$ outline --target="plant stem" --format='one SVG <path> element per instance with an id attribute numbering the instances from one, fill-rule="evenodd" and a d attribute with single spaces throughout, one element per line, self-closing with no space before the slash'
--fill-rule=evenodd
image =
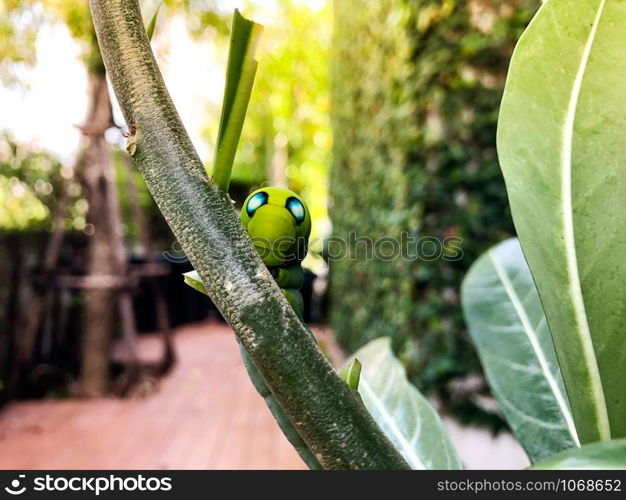
<path id="1" fill-rule="evenodd" d="M 226 194 L 208 182 L 204 167 L 196 153 L 171 100 L 152 54 L 141 17 L 137 0 L 90 0 L 99 43 L 108 74 L 128 124 L 137 129 L 132 141 L 135 145 L 133 157 L 159 207 L 188 257 L 202 279 L 211 298 L 227 320 L 272 392 L 324 468 L 407 469 L 408 465 L 375 423 L 359 399 L 336 374 L 287 302 L 254 249 Z"/>

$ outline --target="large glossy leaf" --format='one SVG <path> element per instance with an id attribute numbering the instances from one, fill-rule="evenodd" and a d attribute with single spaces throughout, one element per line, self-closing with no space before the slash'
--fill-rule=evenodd
<path id="1" fill-rule="evenodd" d="M 462 285 L 462 302 L 465 319 L 491 389 L 514 433 L 533 462 L 578 445 L 577 435 L 547 322 L 530 272 L 517 239 L 510 239 L 490 249 L 473 264 Z"/>
<path id="2" fill-rule="evenodd" d="M 532 469 L 542 469 L 579 470 L 584 469 L 591 470 L 618 469 L 626 469 L 626 439 L 620 439 L 606 442 L 602 442 L 585 445 L 579 448 L 572 449 L 558 454 L 534 465 Z"/>
<path id="3" fill-rule="evenodd" d="M 353 357 L 358 359 L 362 365 L 358 391 L 371 414 L 387 436 L 401 453 L 413 469 L 461 469 L 462 465 L 436 411 L 432 406 L 407 379 L 403 366 L 392 354 L 389 337 L 383 337 L 372 341 L 355 353 Z"/>
<path id="4" fill-rule="evenodd" d="M 541 298 L 554 341 L 580 440 L 586 442 L 626 436 L 626 343 L 624 339 L 624 325 L 626 321 L 626 212 L 624 205 L 626 198 L 626 65 L 626 2 L 618 0 L 547 0 L 519 42 L 513 57 L 502 104 L 498 130 L 498 150 L 516 228 Z"/>

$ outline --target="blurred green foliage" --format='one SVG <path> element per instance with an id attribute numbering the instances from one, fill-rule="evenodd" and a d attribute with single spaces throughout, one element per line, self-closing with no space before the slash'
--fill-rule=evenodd
<path id="1" fill-rule="evenodd" d="M 105 70 L 98 48 L 96 36 L 91 17 L 88 0 L 0 0 L 0 80 L 6 83 L 20 83 L 20 67 L 32 66 L 36 61 L 36 42 L 38 30 L 46 23 L 60 22 L 65 24 L 73 37 L 81 46 L 82 57 L 88 71 L 92 74 L 103 75 Z M 230 31 L 227 24 L 230 14 L 230 8 L 220 12 L 217 0 L 162 0 L 168 9 L 160 9 L 170 15 L 180 12 L 185 12 L 188 26 L 191 32 L 196 35 L 204 34 L 209 30 L 225 36 Z M 143 8 L 154 8 L 158 0 L 139 0 Z"/>
<path id="2" fill-rule="evenodd" d="M 0 229 L 17 230 L 23 230 L 28 229 L 41 223 L 47 218 L 48 210 L 28 188 L 14 177 L 10 179 L 0 175 L 0 200 L 2 200 L 2 205 L 0 205 Z"/>
<path id="3" fill-rule="evenodd" d="M 82 196 L 80 184 L 69 179 L 73 176 L 72 168 L 64 167 L 55 157 L 30 145 L 15 142 L 7 132 L 0 136 L 0 233 L 8 233 L 16 231 L 30 231 L 51 230 L 53 222 L 53 215 L 61 198 L 63 190 L 67 190 L 68 203 L 65 221 L 67 230 L 82 230 L 86 224 L 87 201 Z"/>
<path id="4" fill-rule="evenodd" d="M 0 234 L 19 232 L 26 238 L 26 233 L 36 233 L 52 231 L 55 212 L 63 196 L 64 189 L 68 202 L 63 217 L 64 229 L 69 232 L 81 231 L 90 232 L 87 219 L 88 203 L 73 167 L 62 165 L 54 156 L 31 145 L 16 142 L 7 132 L 0 134 Z M 127 169 L 124 164 L 126 153 L 116 148 L 113 151 L 113 161 L 115 166 L 125 238 L 131 249 L 141 242 L 138 225 L 131 206 L 128 175 L 131 174 L 140 208 L 152 235 L 158 245 L 166 245 L 171 238 L 171 234 L 148 190 L 142 177 L 136 169 Z"/>
<path id="5" fill-rule="evenodd" d="M 87 71 L 92 74 L 104 75 L 105 71 L 104 64 L 101 58 L 89 8 L 88 0 L 40 0 L 43 6 L 54 18 L 66 24 L 73 38 L 81 44 L 83 58 Z"/>
<path id="6" fill-rule="evenodd" d="M 439 258 L 433 261 L 396 259 L 389 261 L 343 260 L 331 264 L 331 319 L 340 343 L 352 351 L 376 336 L 392 335 L 395 348 L 408 367 L 411 379 L 425 392 L 435 396 L 457 416 L 474 421 L 487 419 L 496 427 L 500 419 L 481 407 L 483 384 L 459 383 L 467 374 L 480 373 L 480 367 L 466 333 L 459 304 L 459 286 L 468 266 L 488 247 L 514 233 L 505 190 L 496 156 L 495 137 L 498 109 L 509 59 L 516 41 L 540 4 L 539 0 L 386 0 L 364 3 L 353 0 L 335 1 L 336 26 L 332 56 L 334 157 L 331 175 L 331 214 L 334 235 L 345 238 L 353 230 L 360 236 L 400 238 L 402 233 L 438 238 L 461 237 L 463 256 L 457 261 Z"/>
<path id="7" fill-rule="evenodd" d="M 36 58 L 35 45 L 37 30 L 41 25 L 44 15 L 36 0 L 0 0 L 0 82 L 7 84 L 21 83 L 20 70 L 33 64 Z"/>
<path id="8" fill-rule="evenodd" d="M 67 26 L 72 36 L 81 44 L 82 56 L 88 71 L 93 74 L 104 75 L 104 65 L 100 56 L 95 33 L 91 19 L 88 0 L 0 0 L 0 77 L 4 82 L 13 83 L 20 81 L 20 67 L 31 66 L 36 63 L 36 42 L 38 30 L 47 23 L 62 22 Z"/>
<path id="9" fill-rule="evenodd" d="M 166 8 L 161 10 L 160 16 L 169 15 L 179 12 L 184 12 L 188 30 L 191 34 L 199 37 L 207 34 L 228 36 L 230 33 L 230 21 L 234 7 L 225 2 L 221 2 L 218 0 L 163 0 L 163 4 Z M 142 10 L 146 4 L 153 4 L 159 0 L 141 0 L 141 4 Z"/>

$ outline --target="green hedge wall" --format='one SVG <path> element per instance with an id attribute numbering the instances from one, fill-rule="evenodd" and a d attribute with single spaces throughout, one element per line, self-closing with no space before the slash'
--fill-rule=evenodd
<path id="1" fill-rule="evenodd" d="M 367 245 L 361 241 L 347 258 L 330 261 L 331 321 L 340 343 L 351 352 L 372 338 L 391 334 L 395 348 L 408 367 L 411 379 L 423 390 L 436 396 L 448 409 L 468 420 L 487 419 L 496 426 L 499 419 L 480 405 L 480 394 L 486 390 L 479 376 L 458 384 L 467 375 L 480 374 L 480 367 L 466 333 L 459 304 L 459 286 L 468 267 L 486 248 L 514 233 L 504 186 L 496 157 L 495 138 L 498 109 L 512 47 L 540 4 L 539 0 L 498 1 L 494 0 L 379 0 L 371 2 L 336 0 L 331 78 L 334 155 L 330 184 L 333 237 L 328 248 L 333 256 L 341 250 L 335 238 L 349 240 L 351 231 L 361 237 L 402 239 L 402 233 L 417 237 L 436 237 L 440 242 L 459 237 L 462 258 L 450 242 L 436 260 L 408 258 L 366 259 Z M 441 249 L 433 241 L 417 247 L 419 257 Z M 380 251 L 389 256 L 392 247 L 381 244 Z"/>

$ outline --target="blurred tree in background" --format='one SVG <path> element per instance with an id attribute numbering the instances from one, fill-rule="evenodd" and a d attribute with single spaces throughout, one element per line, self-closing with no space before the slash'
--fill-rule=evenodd
<path id="1" fill-rule="evenodd" d="M 2 374 L 7 373 L 9 398 L 26 386 L 39 356 L 42 325 L 57 283 L 55 276 L 67 229 L 83 229 L 87 250 L 83 253 L 78 252 L 70 271 L 73 275 L 102 276 L 125 276 L 127 272 L 127 255 L 125 250 L 112 147 L 105 139 L 105 132 L 115 126 L 110 99 L 105 78 L 105 69 L 98 48 L 87 0 L 68 2 L 60 0 L 11 0 L 3 3 L 2 9 L 9 20 L 9 40 L 0 46 L 8 62 L 1 69 L 5 78 L 19 72 L 19 66 L 36 62 L 35 33 L 42 21 L 64 24 L 79 47 L 88 78 L 87 111 L 85 121 L 80 127 L 83 136 L 72 166 L 62 167 L 59 162 L 41 162 L 42 154 L 32 157 L 41 161 L 28 161 L 19 154 L 19 148 L 9 144 L 6 161 L 14 167 L 12 172 L 0 172 L 0 179 L 9 179 L 10 195 L 20 194 L 21 204 L 37 208 L 36 200 L 26 195 L 32 190 L 48 190 L 49 198 L 56 201 L 55 214 L 47 228 L 50 233 L 44 244 L 26 245 L 29 239 L 26 233 L 7 242 L 8 253 L 18 259 L 19 276 L 10 279 L 14 283 L 7 299 L 13 311 L 7 314 L 9 340 L 5 341 L 4 351 L 12 353 L 0 359 Z M 87 395 L 101 395 L 109 392 L 110 374 L 110 348 L 116 333 L 117 310 L 123 331 L 134 330 L 130 293 L 110 286 L 81 288 L 84 299 L 82 336 L 77 342 L 80 346 L 80 393 Z M 16 39 L 25 42 L 19 50 L 11 49 Z M 38 259 L 27 263 L 22 256 L 27 247 L 30 259 Z M 42 222 L 53 212 L 44 205 L 47 214 L 38 217 Z M 47 182 L 46 177 L 57 177 L 61 182 Z M 85 197 L 74 204 L 71 199 L 79 195 Z M 78 218 L 74 217 L 77 208 L 81 213 Z M 61 338 L 66 333 L 61 327 Z M 32 311 L 27 311 L 29 301 Z"/>
<path id="2" fill-rule="evenodd" d="M 119 223 L 119 208 L 116 190 L 110 187 L 115 183 L 111 150 L 104 137 L 105 131 L 114 126 L 111 104 L 105 79 L 105 70 L 99 51 L 87 1 L 66 2 L 61 0 L 14 1 L 8 6 L 14 19 L 33 19 L 32 12 L 41 11 L 53 22 L 64 23 L 73 37 L 81 46 L 81 53 L 89 79 L 88 112 L 82 128 L 82 141 L 73 166 L 68 169 L 67 179 L 79 181 L 86 200 L 86 217 L 90 226 L 86 274 L 95 276 L 114 275 L 122 271 L 125 261 Z M 110 288 L 100 288 L 85 291 L 84 330 L 81 341 L 82 351 L 80 372 L 82 393 L 92 395 L 101 395 L 108 392 L 109 376 L 109 352 L 114 333 L 117 291 Z M 31 325 L 31 318 L 19 319 L 14 333 L 16 349 L 12 357 L 9 380 L 10 392 L 14 392 L 31 369 L 36 356 L 40 325 L 39 319 Z M 44 282 L 33 294 L 37 301 L 32 317 L 42 317 L 49 292 L 53 286 L 52 277 L 47 274 L 56 268 L 62 245 L 67 208 L 61 205 L 56 229 L 46 246 L 46 253 L 52 253 Z M 16 30 L 32 31 L 28 23 L 18 21 L 14 26 Z M 67 185 L 61 185 L 59 199 L 67 199 Z M 28 166 L 23 170 L 32 175 Z"/>
<path id="3" fill-rule="evenodd" d="M 331 263 L 332 324 L 340 343 L 352 351 L 378 335 L 390 335 L 413 380 L 425 392 L 436 395 L 445 406 L 463 418 L 474 420 L 487 419 L 497 426 L 499 419 L 481 406 L 484 385 L 478 375 L 481 369 L 466 334 L 459 303 L 459 286 L 468 267 L 488 246 L 514 233 L 504 186 L 497 161 L 495 143 L 497 115 L 509 60 L 514 44 L 538 7 L 539 0 L 386 0 L 364 3 L 351 0 L 334 2 L 336 23 L 332 64 L 332 90 L 334 154 L 331 182 L 333 234 L 347 239 L 350 231 L 375 239 L 385 235 L 400 239 L 403 232 L 415 236 L 461 239 L 462 258 L 456 260 L 444 249 L 437 260 L 397 258 L 389 261 L 367 261 L 360 253 L 357 260 L 346 259 Z M 421 247 L 422 255 L 442 250 Z"/>
<path id="4" fill-rule="evenodd" d="M 1 0 L 0 5 L 0 81 L 6 84 L 21 83 L 20 70 L 33 65 L 36 59 L 35 44 L 37 33 L 37 29 L 43 21 L 45 16 L 40 4 L 35 0 Z"/>

